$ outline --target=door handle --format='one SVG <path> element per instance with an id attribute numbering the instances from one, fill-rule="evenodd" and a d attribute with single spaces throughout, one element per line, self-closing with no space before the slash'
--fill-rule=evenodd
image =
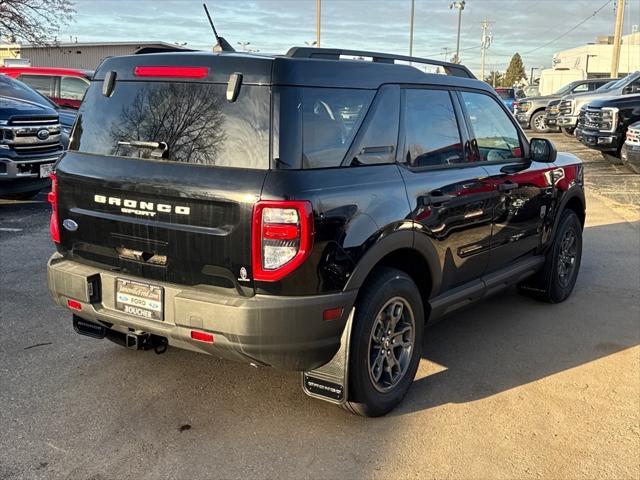
<path id="1" fill-rule="evenodd" d="M 435 191 L 429 194 L 421 196 L 418 198 L 420 206 L 440 206 L 451 201 L 455 197 L 451 195 L 439 193 Z"/>
<path id="2" fill-rule="evenodd" d="M 519 184 L 514 182 L 508 181 L 503 183 L 497 185 L 497 187 L 498 191 L 503 192 L 509 192 L 519 187 Z"/>

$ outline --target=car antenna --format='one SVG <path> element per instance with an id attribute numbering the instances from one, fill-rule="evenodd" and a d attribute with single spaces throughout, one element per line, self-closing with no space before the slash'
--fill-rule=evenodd
<path id="1" fill-rule="evenodd" d="M 218 35 L 215 27 L 209 12 L 206 4 L 204 2 L 203 7 L 214 34 L 215 40 L 216 38 L 216 43 L 213 48 L 213 52 L 235 52 L 235 49 L 222 37 Z"/>

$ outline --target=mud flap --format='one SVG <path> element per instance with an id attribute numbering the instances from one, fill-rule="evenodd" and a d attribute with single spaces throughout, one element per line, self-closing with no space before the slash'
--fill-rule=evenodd
<path id="1" fill-rule="evenodd" d="M 349 354 L 350 339 L 355 308 L 352 308 L 350 313 L 341 338 L 341 345 L 339 350 L 328 363 L 316 369 L 302 373 L 302 384 L 304 392 L 309 396 L 340 405 L 345 403 L 348 398 L 348 376 Z"/>

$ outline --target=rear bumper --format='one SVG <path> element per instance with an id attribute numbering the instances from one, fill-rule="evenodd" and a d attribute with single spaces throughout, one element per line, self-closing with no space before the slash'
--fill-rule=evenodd
<path id="1" fill-rule="evenodd" d="M 117 277 L 133 278 L 68 260 L 56 253 L 50 259 L 48 265 L 48 280 L 49 290 L 56 304 L 67 307 L 67 299 L 75 300 L 81 304 L 81 311 L 73 311 L 78 317 L 105 325 L 113 330 L 126 333 L 130 329 L 167 338 L 169 345 L 239 361 L 266 365 L 288 370 L 309 370 L 327 363 L 336 353 L 340 345 L 340 339 L 350 311 L 355 301 L 356 291 L 314 296 L 290 297 L 258 295 L 247 297 L 222 294 L 219 289 L 204 287 L 188 287 L 152 281 L 164 288 L 164 321 L 142 319 L 115 309 L 115 281 Z M 214 334 L 215 340 L 213 344 L 199 342 L 191 338 L 192 329 Z M 322 320 L 324 309 L 343 308 L 341 319 L 329 321 Z M 90 300 L 89 280 L 99 283 L 100 297 Z"/>

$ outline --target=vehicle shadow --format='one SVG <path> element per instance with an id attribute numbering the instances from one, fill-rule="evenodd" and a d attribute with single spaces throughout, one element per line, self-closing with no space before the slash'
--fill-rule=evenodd
<path id="1" fill-rule="evenodd" d="M 515 288 L 428 327 L 423 344 L 423 359 L 417 376 L 403 404 L 393 414 L 400 415 L 449 403 L 462 403 L 480 399 L 550 376 L 640 344 L 640 277 L 640 236 L 636 236 L 636 245 L 613 247 L 609 239 L 622 237 L 631 228 L 638 232 L 640 222 L 602 225 L 586 228 L 582 266 L 574 292 L 567 301 L 556 305 L 546 304 L 518 294 Z"/>

